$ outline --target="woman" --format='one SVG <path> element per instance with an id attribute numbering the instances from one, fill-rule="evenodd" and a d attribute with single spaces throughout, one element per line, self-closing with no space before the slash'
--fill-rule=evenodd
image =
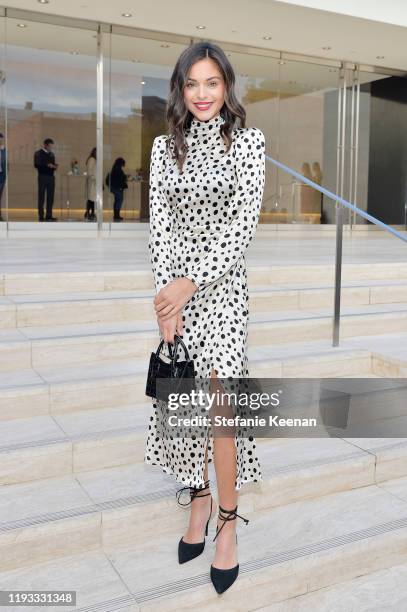
<path id="1" fill-rule="evenodd" d="M 235 74 L 222 48 L 209 42 L 200 42 L 187 47 L 178 59 L 171 78 L 167 115 L 170 134 L 156 137 L 153 144 L 150 169 L 150 228 L 149 247 L 157 294 L 153 301 L 161 336 L 166 343 L 173 343 L 175 334 L 182 336 L 195 367 L 195 376 L 209 379 L 212 392 L 221 389 L 218 377 L 248 378 L 247 348 L 248 292 L 244 254 L 254 234 L 260 213 L 265 179 L 265 138 L 259 128 L 245 128 L 245 111 L 238 101 L 234 92 Z M 160 465 L 165 472 L 172 474 L 189 489 L 191 509 L 188 529 L 179 542 L 178 555 L 180 564 L 191 560 L 203 551 L 208 524 L 216 508 L 209 488 L 208 462 L 214 461 L 218 491 L 219 513 L 215 537 L 216 549 L 210 572 L 212 583 L 219 594 L 225 591 L 238 576 L 236 525 L 238 491 L 244 483 L 262 479 L 254 439 L 249 437 L 222 437 L 210 435 L 198 438 L 161 436 L 166 403 L 153 399 L 153 413 L 150 420 L 145 457 L 146 463 Z"/>
<path id="2" fill-rule="evenodd" d="M 121 221 L 124 219 L 120 214 L 121 209 L 124 197 L 124 189 L 128 189 L 127 176 L 123 169 L 126 163 L 122 157 L 118 157 L 113 164 L 109 177 L 109 184 L 111 192 L 114 196 L 113 212 L 114 211 L 113 221 Z"/>
<path id="3" fill-rule="evenodd" d="M 86 176 L 87 194 L 86 211 L 84 217 L 89 220 L 95 220 L 96 218 L 95 212 L 96 190 L 96 146 L 91 151 L 86 161 Z"/>

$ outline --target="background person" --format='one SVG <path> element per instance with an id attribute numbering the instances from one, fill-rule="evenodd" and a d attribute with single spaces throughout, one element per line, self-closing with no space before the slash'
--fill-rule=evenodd
<path id="1" fill-rule="evenodd" d="M 3 133 L 0 133 L 0 221 L 4 221 L 1 214 L 1 209 L 2 197 L 5 184 L 7 176 L 7 155 L 6 148 L 4 142 L 4 137 Z"/>
<path id="2" fill-rule="evenodd" d="M 55 156 L 52 150 L 55 142 L 50 138 L 46 138 L 43 142 L 43 147 L 34 153 L 34 165 L 38 172 L 38 211 L 39 221 L 44 221 L 44 200 L 46 194 L 46 210 L 45 221 L 55 221 L 58 219 L 52 216 L 52 211 L 54 199 L 55 187 L 55 178 L 54 173 L 58 166 L 55 161 Z"/>
<path id="3" fill-rule="evenodd" d="M 118 157 L 115 161 L 109 174 L 107 183 L 110 187 L 110 191 L 114 196 L 113 210 L 114 212 L 113 221 L 122 221 L 123 217 L 120 214 L 121 209 L 124 197 L 124 189 L 128 189 L 127 176 L 123 169 L 126 162 L 122 157 Z"/>
<path id="4" fill-rule="evenodd" d="M 87 187 L 87 195 L 86 210 L 84 215 L 85 219 L 92 220 L 96 220 L 95 210 L 96 192 L 96 146 L 91 151 L 86 161 Z"/>

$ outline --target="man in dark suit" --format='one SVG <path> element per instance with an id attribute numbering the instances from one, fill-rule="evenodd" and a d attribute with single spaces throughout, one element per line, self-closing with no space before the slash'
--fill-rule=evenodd
<path id="1" fill-rule="evenodd" d="M 58 166 L 55 162 L 55 156 L 52 150 L 54 142 L 51 138 L 46 138 L 43 143 L 43 147 L 34 153 L 34 165 L 38 172 L 38 209 L 39 221 L 55 221 L 58 219 L 52 216 L 52 211 L 55 189 L 55 178 L 54 173 Z M 44 220 L 44 203 L 46 193 L 46 214 Z"/>
<path id="2" fill-rule="evenodd" d="M 0 132 L 0 221 L 4 221 L 1 214 L 1 205 L 4 187 L 6 182 L 7 174 L 7 154 L 6 149 L 4 143 L 4 135 Z"/>

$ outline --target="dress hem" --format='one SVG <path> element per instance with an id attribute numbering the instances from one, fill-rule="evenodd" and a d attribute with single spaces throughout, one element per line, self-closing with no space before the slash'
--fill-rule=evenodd
<path id="1" fill-rule="evenodd" d="M 185 486 L 196 487 L 204 486 L 205 482 L 204 480 L 200 483 L 196 483 L 192 482 L 191 478 L 187 477 L 177 474 L 173 471 L 167 465 L 145 458 L 143 463 L 153 466 L 161 467 L 162 471 L 167 474 L 174 476 L 175 480 L 179 483 L 185 485 Z M 235 484 L 235 490 L 238 491 L 241 489 L 242 485 L 252 483 L 252 482 L 257 483 L 263 480 L 260 474 L 257 478 L 249 479 L 239 479 Z"/>

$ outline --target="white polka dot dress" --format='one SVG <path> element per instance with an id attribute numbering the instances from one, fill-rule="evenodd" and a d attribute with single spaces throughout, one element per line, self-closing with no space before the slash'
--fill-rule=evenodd
<path id="1" fill-rule="evenodd" d="M 233 142 L 228 154 L 219 130 L 225 119 L 220 114 L 207 121 L 199 121 L 194 117 L 186 134 L 188 150 L 181 175 L 175 162 L 166 152 L 166 135 L 156 137 L 153 144 L 150 167 L 150 224 L 149 249 L 157 292 L 173 279 L 185 276 L 194 281 L 198 289 L 183 309 L 183 340 L 194 363 L 195 376 L 209 379 L 212 368 L 216 370 L 219 378 L 228 377 L 239 378 L 248 377 L 247 341 L 249 306 L 245 253 L 254 235 L 259 217 L 265 181 L 265 137 L 259 128 L 237 128 L 232 131 Z M 208 445 L 208 461 L 213 461 L 213 439 L 208 431 L 207 439 L 200 437 L 160 437 L 157 430 L 166 427 L 163 417 L 162 402 L 153 398 L 153 408 L 148 430 L 145 453 L 145 463 L 159 466 L 185 485 L 200 487 L 204 485 L 205 446 Z M 239 490 L 243 483 L 261 480 L 261 472 L 254 438 L 236 436 L 237 476 L 234 489 Z M 169 355 L 165 349 L 162 355 Z"/>

